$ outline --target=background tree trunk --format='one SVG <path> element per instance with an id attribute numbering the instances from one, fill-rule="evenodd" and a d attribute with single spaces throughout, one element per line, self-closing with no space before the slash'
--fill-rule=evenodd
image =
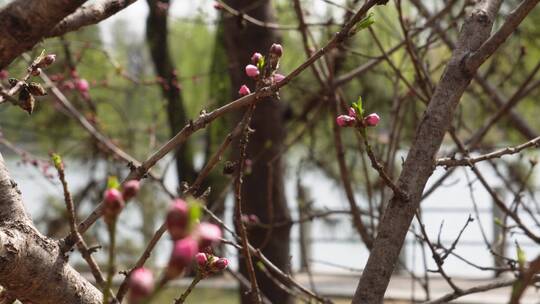
<path id="1" fill-rule="evenodd" d="M 149 7 L 149 12 L 147 20 L 146 35 L 147 42 L 150 49 L 151 56 L 157 75 L 162 82 L 161 87 L 163 97 L 167 100 L 167 112 L 170 131 L 172 136 L 179 132 L 183 126 L 187 123 L 187 115 L 183 103 L 180 84 L 178 82 L 178 77 L 176 68 L 169 52 L 168 37 L 168 18 L 169 0 L 147 0 Z M 176 165 L 179 182 L 186 181 L 192 181 L 196 174 L 193 165 L 193 158 L 189 144 L 186 142 L 177 149 L 176 154 Z"/>
<path id="2" fill-rule="evenodd" d="M 268 98 L 258 104 L 251 122 L 251 128 L 256 131 L 250 136 L 247 153 L 253 164 L 251 173 L 245 176 L 242 193 L 244 214 L 256 214 L 263 223 L 288 221 L 290 217 L 284 191 L 284 172 L 281 159 L 275 160 L 269 167 L 268 163 L 281 149 L 285 133 L 284 124 L 284 107 L 283 103 L 273 98 Z M 238 89 L 242 84 L 246 84 L 253 90 L 255 86 L 254 82 L 246 77 L 244 71 L 245 65 L 249 63 L 251 55 L 255 52 L 266 54 L 273 43 L 278 42 L 279 38 L 276 32 L 269 29 L 241 23 L 237 19 L 226 15 L 224 19 L 225 43 L 228 55 L 233 99 L 238 97 Z M 262 252 L 279 268 L 287 272 L 290 266 L 289 255 L 290 227 L 282 226 L 271 229 L 253 228 L 248 231 L 250 242 L 256 247 L 261 247 Z M 269 1 L 260 1 L 253 5 L 253 1 L 245 0 L 228 0 L 227 4 L 240 11 L 249 8 L 244 12 L 255 18 L 263 21 L 270 22 L 274 20 L 273 10 Z M 273 303 L 291 303 L 291 296 L 278 287 L 262 272 L 258 271 L 256 266 L 256 274 L 262 293 Z M 246 290 L 241 290 L 242 303 L 251 303 L 250 297 L 246 294 Z M 239 262 L 241 272 L 246 274 L 245 262 L 241 256 Z M 269 177 L 272 187 L 268 189 Z M 235 146 L 238 155 L 238 141 Z M 272 207 L 267 202 L 271 201 Z"/>

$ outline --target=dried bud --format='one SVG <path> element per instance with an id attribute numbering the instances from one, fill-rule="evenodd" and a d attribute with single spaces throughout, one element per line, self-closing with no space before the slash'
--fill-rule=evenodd
<path id="1" fill-rule="evenodd" d="M 242 85 L 239 90 L 238 92 L 240 96 L 242 96 L 249 95 L 251 92 L 249 88 L 245 85 Z"/>
<path id="2" fill-rule="evenodd" d="M 37 96 L 42 96 L 47 95 L 47 93 L 45 89 L 43 88 L 41 84 L 34 82 L 30 82 L 32 83 L 28 84 L 28 89 L 31 94 Z"/>
<path id="3" fill-rule="evenodd" d="M 370 126 L 375 126 L 379 123 L 380 119 L 379 115 L 375 113 L 371 113 L 373 114 L 370 114 L 365 117 L 364 116 L 364 121 L 365 125 Z"/>
<path id="4" fill-rule="evenodd" d="M 195 259 L 197 263 L 200 268 L 204 268 L 206 265 L 208 261 L 208 257 L 207 254 L 203 252 L 200 252 L 195 255 Z"/>
<path id="5" fill-rule="evenodd" d="M 189 210 L 187 203 L 179 198 L 174 200 L 171 207 L 168 212 L 166 219 L 167 228 L 173 240 L 177 240 L 183 238 L 188 234 Z"/>
<path id="6" fill-rule="evenodd" d="M 115 220 L 118 215 L 122 210 L 125 205 L 120 191 L 114 188 L 110 188 L 105 191 L 104 198 L 104 214 L 106 222 L 110 223 Z"/>
<path id="7" fill-rule="evenodd" d="M 263 57 L 263 55 L 257 52 L 256 52 L 252 55 L 251 60 L 251 61 L 253 65 L 257 65 L 259 62 Z"/>
<path id="8" fill-rule="evenodd" d="M 35 68 L 31 70 L 30 73 L 33 76 L 39 76 L 41 72 L 41 69 L 39 68 Z"/>
<path id="9" fill-rule="evenodd" d="M 142 303 L 145 298 L 149 296 L 152 292 L 154 288 L 154 277 L 151 271 L 147 268 L 141 267 L 133 270 L 129 278 L 129 297 L 130 303 Z"/>
<path id="10" fill-rule="evenodd" d="M 257 77 L 260 73 L 258 69 L 255 65 L 250 65 L 252 64 L 245 66 L 245 71 L 247 76 L 253 78 Z"/>
<path id="11" fill-rule="evenodd" d="M 19 99 L 19 106 L 29 114 L 32 114 L 33 111 L 35 106 L 35 99 L 30 92 L 27 87 L 25 87 L 20 90 L 18 101 Z"/>
<path id="12" fill-rule="evenodd" d="M 272 44 L 272 46 L 270 48 L 270 53 L 277 56 L 277 57 L 281 57 L 283 53 L 283 47 L 279 44 Z"/>
<path id="13" fill-rule="evenodd" d="M 8 81 L 9 84 L 11 88 L 12 88 L 17 85 L 17 84 L 19 81 L 18 79 L 14 78 L 9 78 Z"/>
<path id="14" fill-rule="evenodd" d="M 56 55 L 54 54 L 50 54 L 46 56 L 38 63 L 38 67 L 45 67 L 49 66 L 54 63 L 56 59 Z"/>
<path id="15" fill-rule="evenodd" d="M 354 125 L 356 121 L 357 120 L 353 117 L 346 115 L 339 115 L 336 119 L 337 124 L 341 127 L 350 127 Z"/>
<path id="16" fill-rule="evenodd" d="M 214 1 L 213 5 L 214 9 L 219 10 L 223 9 L 223 5 L 220 3 L 216 1 Z"/>
<path id="17" fill-rule="evenodd" d="M 6 70 L 0 70 L 0 80 L 1 80 L 5 79 L 9 77 L 9 72 Z"/>
<path id="18" fill-rule="evenodd" d="M 224 165 L 223 172 L 224 175 L 230 175 L 234 173 L 236 169 L 236 162 L 226 161 Z"/>
<path id="19" fill-rule="evenodd" d="M 211 270 L 214 272 L 218 272 L 222 271 L 226 269 L 229 263 L 228 259 L 226 258 L 220 258 L 218 259 L 213 261 L 210 265 Z"/>
<path id="20" fill-rule="evenodd" d="M 216 243 L 221 239 L 222 235 L 222 231 L 217 225 L 209 223 L 201 223 L 196 227 L 195 237 L 198 239 L 200 248 L 206 248 Z"/>
<path id="21" fill-rule="evenodd" d="M 188 236 L 188 237 L 175 241 L 168 265 L 167 275 L 171 278 L 180 275 L 186 267 L 190 265 L 194 257 L 198 251 L 198 246 L 197 241 L 192 238 L 193 237 Z"/>
<path id="22" fill-rule="evenodd" d="M 137 180 L 128 180 L 123 186 L 122 196 L 124 201 L 127 201 L 136 196 L 140 189 L 140 182 Z"/>

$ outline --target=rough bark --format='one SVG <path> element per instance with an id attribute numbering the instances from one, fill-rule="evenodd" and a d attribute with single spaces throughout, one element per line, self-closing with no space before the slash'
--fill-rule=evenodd
<path id="1" fill-rule="evenodd" d="M 7 289 L 10 295 L 20 300 L 40 304 L 71 304 L 75 303 L 94 304 L 101 303 L 102 294 L 67 263 L 67 258 L 62 255 L 57 241 L 52 240 L 40 234 L 35 228 L 25 212 L 20 193 L 14 181 L 10 180 L 4 161 L 0 154 L 0 285 Z"/>
<path id="2" fill-rule="evenodd" d="M 417 129 L 415 138 L 404 165 L 398 183 L 399 188 L 409 193 L 409 200 L 405 201 L 395 196 L 391 199 L 379 225 L 379 230 L 370 255 L 353 299 L 353 304 L 378 304 L 383 302 L 384 294 L 398 258 L 409 226 L 418 207 L 423 190 L 434 169 L 434 159 L 443 140 L 444 136 L 451 124 L 454 112 L 465 90 L 470 83 L 474 74 L 465 68 L 465 62 L 470 53 L 479 49 L 483 43 L 489 38 L 494 21 L 502 0 L 485 0 L 477 3 L 474 10 L 467 19 L 462 28 L 456 47 L 431 100 Z"/>
<path id="3" fill-rule="evenodd" d="M 162 0 L 147 0 L 149 7 L 149 14 L 147 20 L 146 36 L 155 70 L 157 75 L 162 80 L 161 87 L 162 95 L 167 101 L 167 111 L 169 127 L 172 136 L 176 135 L 187 122 L 187 115 L 183 103 L 180 86 L 176 69 L 172 58 L 169 51 L 168 34 L 168 8 L 171 2 Z M 176 166 L 179 182 L 193 180 L 195 176 L 189 144 L 186 142 L 177 149 L 176 154 Z"/>
<path id="4" fill-rule="evenodd" d="M 281 149 L 285 133 L 283 117 L 283 103 L 273 98 L 268 98 L 258 104 L 252 120 L 251 127 L 255 131 L 250 137 L 247 151 L 248 157 L 253 160 L 252 172 L 244 177 L 244 181 L 242 195 L 243 199 L 242 208 L 245 214 L 256 214 L 263 223 L 280 222 L 291 220 L 284 192 L 283 173 L 283 165 L 280 158 L 273 162 L 271 168 L 267 164 Z M 256 51 L 266 54 L 272 43 L 277 42 L 279 38 L 276 32 L 267 28 L 257 27 L 250 24 L 243 24 L 236 18 L 224 18 L 225 40 L 228 55 L 233 98 L 237 97 L 237 90 L 244 82 L 251 88 L 255 87 L 253 81 L 247 78 L 244 73 L 244 66 L 249 63 L 251 55 Z M 282 226 L 272 229 L 270 236 L 267 229 L 255 228 L 249 230 L 249 241 L 256 247 L 264 245 L 260 250 L 278 267 L 288 273 L 289 256 L 290 227 Z M 273 11 L 269 0 L 262 1 L 254 7 L 251 0 L 231 0 L 225 2 L 235 9 L 241 11 L 248 6 L 250 10 L 244 12 L 259 20 L 270 22 L 274 21 Z M 292 303 L 290 294 L 277 287 L 263 272 L 256 270 L 256 277 L 262 292 L 272 303 Z M 252 303 L 250 298 L 245 289 L 241 289 L 242 303 Z M 241 272 L 246 274 L 245 261 L 240 257 Z M 270 194 L 273 211 L 270 212 L 267 204 Z M 268 189 L 269 177 L 272 181 L 272 188 Z M 235 146 L 238 147 L 238 141 Z"/>
<path id="5" fill-rule="evenodd" d="M 8 65 L 18 56 L 25 51 L 29 50 L 54 28 L 57 23 L 67 16 L 74 12 L 86 0 L 16 0 L 3 7 L 0 11 L 0 69 L 4 68 Z"/>

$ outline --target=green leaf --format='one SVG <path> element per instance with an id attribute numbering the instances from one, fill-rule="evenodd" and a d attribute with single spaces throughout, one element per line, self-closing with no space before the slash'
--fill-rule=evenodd
<path id="1" fill-rule="evenodd" d="M 107 185 L 107 189 L 118 189 L 120 188 L 120 184 L 116 176 L 109 176 L 108 178 Z"/>
<path id="2" fill-rule="evenodd" d="M 357 102 L 353 103 L 352 106 L 355 111 L 356 111 L 357 115 L 359 118 L 364 116 L 363 101 L 361 96 L 359 96 Z"/>
<path id="3" fill-rule="evenodd" d="M 498 217 L 494 219 L 494 223 L 498 226 L 502 227 L 504 226 L 500 218 L 499 219 Z"/>
<path id="4" fill-rule="evenodd" d="M 264 262 L 258 261 L 257 260 L 256 265 L 260 270 L 265 270 L 266 268 L 266 266 L 262 263 Z"/>
<path id="5" fill-rule="evenodd" d="M 33 65 L 37 65 L 46 55 L 45 49 L 43 49 L 38 57 L 33 61 Z"/>
<path id="6" fill-rule="evenodd" d="M 371 12 L 358 23 L 356 27 L 356 32 L 363 30 L 375 23 L 374 15 L 375 14 Z"/>
<path id="7" fill-rule="evenodd" d="M 62 164 L 62 160 L 59 154 L 53 153 L 51 156 L 54 165 L 56 169 L 57 169 L 61 168 Z"/>
<path id="8" fill-rule="evenodd" d="M 262 56 L 261 57 L 257 63 L 257 66 L 260 71 L 262 71 L 264 68 L 266 61 L 265 63 L 265 58 L 266 57 Z"/>
<path id="9" fill-rule="evenodd" d="M 520 267 L 521 268 L 523 268 L 525 266 L 526 260 L 526 255 L 525 253 L 519 245 L 516 246 L 517 254 L 517 260 Z"/>
<path id="10" fill-rule="evenodd" d="M 194 198 L 191 197 L 187 199 L 187 201 L 189 209 L 189 225 L 192 226 L 198 223 L 202 215 L 202 205 L 200 201 Z"/>

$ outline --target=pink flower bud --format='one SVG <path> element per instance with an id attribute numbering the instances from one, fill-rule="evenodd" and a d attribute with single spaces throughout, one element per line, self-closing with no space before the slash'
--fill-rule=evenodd
<path id="1" fill-rule="evenodd" d="M 189 236 L 188 237 L 175 241 L 169 262 L 167 274 L 170 276 L 175 277 L 182 273 L 185 268 L 190 265 L 194 257 L 198 251 L 198 244 L 196 240 Z"/>
<path id="2" fill-rule="evenodd" d="M 348 116 L 356 118 L 357 117 L 356 112 L 356 110 L 352 107 L 350 107 L 348 111 Z"/>
<path id="3" fill-rule="evenodd" d="M 347 115 L 339 115 L 336 119 L 337 124 L 341 127 L 348 127 L 353 126 L 356 120 L 355 118 Z"/>
<path id="4" fill-rule="evenodd" d="M 245 67 L 245 71 L 247 76 L 253 78 L 257 77 L 260 73 L 258 69 L 255 65 L 250 64 Z"/>
<path id="5" fill-rule="evenodd" d="M 129 180 L 123 185 L 123 189 L 122 193 L 124 201 L 127 201 L 136 196 L 140 189 L 140 182 L 137 180 Z"/>
<path id="6" fill-rule="evenodd" d="M 368 126 L 375 126 L 379 123 L 380 119 L 379 115 L 375 113 L 371 113 L 373 114 L 370 114 L 365 117 L 364 118 L 364 123 Z"/>
<path id="7" fill-rule="evenodd" d="M 214 1 L 213 5 L 214 9 L 219 10 L 223 9 L 223 5 L 220 3 L 216 1 Z"/>
<path id="8" fill-rule="evenodd" d="M 77 79 L 75 82 L 76 89 L 82 93 L 88 92 L 90 87 L 88 81 L 85 79 Z"/>
<path id="9" fill-rule="evenodd" d="M 0 70 L 0 80 L 7 79 L 9 76 L 9 74 L 7 70 Z"/>
<path id="10" fill-rule="evenodd" d="M 167 228 L 172 239 L 176 240 L 180 239 L 184 237 L 188 234 L 188 217 L 189 209 L 187 203 L 183 200 L 178 198 L 174 200 L 171 207 L 168 212 L 166 219 Z"/>
<path id="11" fill-rule="evenodd" d="M 277 57 L 281 57 L 283 52 L 283 49 L 281 45 L 279 44 L 272 44 L 272 46 L 270 48 L 270 53 L 276 55 Z"/>
<path id="12" fill-rule="evenodd" d="M 133 270 L 129 278 L 129 285 L 130 289 L 129 294 L 130 303 L 141 303 L 143 299 L 150 295 L 154 288 L 154 277 L 151 271 L 147 268 L 141 267 Z"/>
<path id="13" fill-rule="evenodd" d="M 215 272 L 223 271 L 228 266 L 229 262 L 227 258 L 218 258 L 220 259 L 215 260 L 211 263 L 210 268 Z"/>
<path id="14" fill-rule="evenodd" d="M 256 52 L 252 55 L 251 60 L 252 64 L 257 65 L 259 63 L 260 59 L 264 58 L 263 57 L 263 55 L 257 52 Z"/>
<path id="15" fill-rule="evenodd" d="M 251 92 L 249 88 L 245 85 L 242 85 L 239 90 L 238 92 L 240 96 L 242 96 L 249 95 Z"/>
<path id="16" fill-rule="evenodd" d="M 105 190 L 104 199 L 104 214 L 107 220 L 112 220 L 120 213 L 124 206 L 124 202 L 121 193 L 117 189 L 112 188 Z"/>
<path id="17" fill-rule="evenodd" d="M 199 244 L 201 248 L 205 248 L 210 246 L 216 243 L 221 239 L 222 235 L 222 231 L 217 225 L 209 223 L 202 223 L 197 226 L 196 235 L 197 239 L 199 240 Z"/>
<path id="18" fill-rule="evenodd" d="M 196 261 L 200 268 L 201 266 L 201 268 L 205 267 L 208 261 L 208 257 L 207 257 L 206 253 L 200 252 L 195 255 L 195 257 Z"/>
<path id="19" fill-rule="evenodd" d="M 273 75 L 274 82 L 277 83 L 281 82 L 285 77 L 284 75 L 277 73 Z"/>

